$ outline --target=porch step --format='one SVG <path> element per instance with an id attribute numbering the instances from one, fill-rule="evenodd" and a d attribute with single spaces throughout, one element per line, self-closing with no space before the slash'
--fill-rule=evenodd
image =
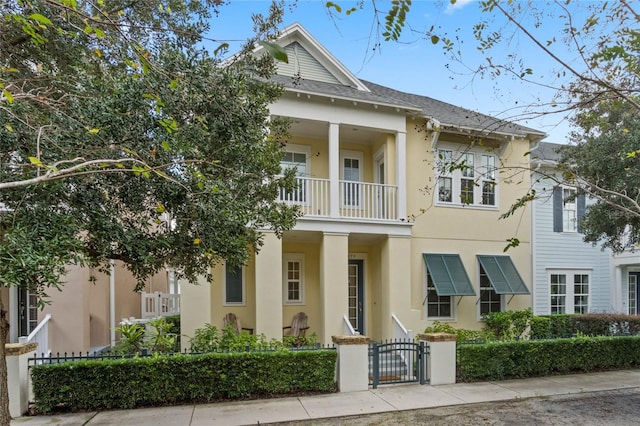
<path id="1" fill-rule="evenodd" d="M 379 354 L 379 376 L 381 381 L 404 377 L 408 374 L 408 368 L 406 363 L 398 351 L 391 351 L 387 352 L 383 352 Z M 370 360 L 369 365 L 369 376 L 373 376 L 373 360 Z"/>

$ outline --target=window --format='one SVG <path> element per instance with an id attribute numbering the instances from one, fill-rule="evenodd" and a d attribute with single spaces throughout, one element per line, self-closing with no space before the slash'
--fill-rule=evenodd
<path id="1" fill-rule="evenodd" d="M 577 208 L 574 189 L 564 188 L 563 191 L 563 232 L 577 232 Z"/>
<path id="2" fill-rule="evenodd" d="M 590 274 L 583 271 L 552 271 L 549 273 L 550 295 L 550 314 L 584 314 L 589 312 L 589 286 Z"/>
<path id="3" fill-rule="evenodd" d="M 454 155 L 453 150 L 445 149 L 438 149 L 435 164 L 437 175 L 437 202 L 442 203 L 448 203 L 461 206 L 497 206 L 496 157 L 491 154 L 483 154 L 469 151 Z"/>
<path id="4" fill-rule="evenodd" d="M 502 311 L 502 299 L 501 295 L 497 294 L 489 279 L 489 278 L 484 268 L 481 263 L 480 268 L 480 296 L 479 307 L 481 316 L 490 313 Z"/>
<path id="5" fill-rule="evenodd" d="M 342 207 L 349 208 L 360 208 L 360 186 L 362 169 L 361 169 L 363 160 L 361 152 L 343 152 L 341 156 L 342 169 L 341 170 L 342 179 L 341 188 L 341 197 Z"/>
<path id="6" fill-rule="evenodd" d="M 284 304 L 304 304 L 304 255 L 300 254 L 285 254 L 283 257 L 283 275 L 283 286 Z"/>
<path id="7" fill-rule="evenodd" d="M 482 172 L 481 176 L 482 196 L 482 205 L 496 205 L 495 190 L 496 183 L 495 180 L 495 157 L 491 155 L 482 154 Z"/>
<path id="8" fill-rule="evenodd" d="M 296 168 L 297 181 L 298 187 L 294 190 L 288 193 L 281 189 L 280 200 L 283 201 L 287 201 L 297 203 L 304 203 L 306 200 L 307 191 L 306 190 L 306 181 L 304 178 L 309 175 L 309 166 L 308 162 L 310 155 L 310 148 L 305 146 L 290 144 L 288 144 L 280 162 L 282 172 L 288 169 Z"/>
<path id="9" fill-rule="evenodd" d="M 436 161 L 436 167 L 439 175 L 438 182 L 438 201 L 443 202 L 452 202 L 452 183 L 451 172 L 449 169 L 452 159 L 452 151 L 448 150 L 438 150 L 438 157 Z"/>
<path id="10" fill-rule="evenodd" d="M 555 187 L 553 194 L 553 222 L 554 232 L 571 232 L 569 233 L 581 232 L 580 221 L 586 210 L 586 202 L 584 194 L 576 194 L 575 188 Z"/>
<path id="11" fill-rule="evenodd" d="M 637 284 L 638 278 L 638 274 L 629 274 L 628 283 L 628 311 L 630 315 L 638 315 L 638 282 Z"/>
<path id="12" fill-rule="evenodd" d="M 225 274 L 224 297 L 225 305 L 244 305 L 245 301 L 244 297 L 245 293 L 244 285 L 243 268 L 237 267 L 225 266 Z"/>
<path id="13" fill-rule="evenodd" d="M 427 299 L 426 303 L 427 307 L 427 319 L 448 318 L 453 318 L 452 303 L 452 296 L 438 296 L 432 276 L 427 267 Z"/>

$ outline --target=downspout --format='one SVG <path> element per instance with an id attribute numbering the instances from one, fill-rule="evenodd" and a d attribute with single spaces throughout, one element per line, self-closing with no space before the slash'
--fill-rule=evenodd
<path id="1" fill-rule="evenodd" d="M 115 306 L 115 262 L 112 258 L 110 261 L 110 268 L 109 291 L 110 320 L 110 346 L 113 347 L 115 346 L 116 337 L 116 333 Z"/>

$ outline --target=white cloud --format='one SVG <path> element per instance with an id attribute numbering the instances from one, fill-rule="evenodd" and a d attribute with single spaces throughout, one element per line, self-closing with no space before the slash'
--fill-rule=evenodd
<path id="1" fill-rule="evenodd" d="M 450 2 L 445 11 L 446 14 L 451 14 L 455 13 L 456 10 L 460 10 L 461 9 L 470 3 L 471 3 L 476 0 L 456 0 L 454 4 Z"/>

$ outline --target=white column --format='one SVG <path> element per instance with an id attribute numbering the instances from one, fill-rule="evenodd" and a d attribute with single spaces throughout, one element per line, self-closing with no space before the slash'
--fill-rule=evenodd
<path id="1" fill-rule="evenodd" d="M 330 202 L 330 217 L 339 217 L 340 200 L 339 193 L 340 158 L 339 157 L 339 123 L 329 123 L 329 176 L 330 184 L 329 182 Z"/>
<path id="2" fill-rule="evenodd" d="M 427 379 L 430 385 L 452 384 L 456 382 L 456 335 L 443 333 L 433 333 L 429 334 L 418 334 L 418 340 L 427 342 L 428 349 L 427 364 Z"/>
<path id="3" fill-rule="evenodd" d="M 11 417 L 19 417 L 27 412 L 29 399 L 28 358 L 34 357 L 38 344 L 33 343 L 27 343 L 25 344 L 17 343 L 5 345 L 8 381 L 9 399 L 9 409 Z"/>
<path id="4" fill-rule="evenodd" d="M 182 292 L 180 298 L 181 334 L 185 336 L 194 337 L 196 329 L 202 328 L 207 324 L 213 323 L 212 316 L 213 295 L 212 292 L 214 288 L 221 293 L 219 283 L 224 281 L 214 281 L 213 284 L 208 281 L 205 276 L 198 276 L 197 283 L 190 283 L 187 281 L 183 281 L 181 287 Z M 189 338 L 181 338 L 181 350 L 189 349 L 190 345 Z"/>
<path id="5" fill-rule="evenodd" d="M 337 379 L 339 391 L 343 392 L 364 391 L 368 390 L 368 345 L 370 341 L 369 337 L 363 336 L 332 336 L 333 343 L 337 346 L 338 359 L 337 364 Z"/>
<path id="6" fill-rule="evenodd" d="M 256 335 L 264 334 L 267 339 L 282 340 L 283 314 L 282 263 L 282 242 L 273 231 L 262 231 L 264 235 L 263 244 L 255 259 L 255 307 Z"/>
<path id="7" fill-rule="evenodd" d="M 320 292 L 322 311 L 322 331 L 321 342 L 330 344 L 332 336 L 341 334 L 343 329 L 343 316 L 348 313 L 348 234 L 332 233 L 324 233 L 320 251 Z"/>
<path id="8" fill-rule="evenodd" d="M 406 132 L 396 132 L 396 183 L 398 187 L 398 195 L 397 200 L 398 206 L 398 219 L 406 219 L 407 215 L 407 189 L 406 166 Z"/>

